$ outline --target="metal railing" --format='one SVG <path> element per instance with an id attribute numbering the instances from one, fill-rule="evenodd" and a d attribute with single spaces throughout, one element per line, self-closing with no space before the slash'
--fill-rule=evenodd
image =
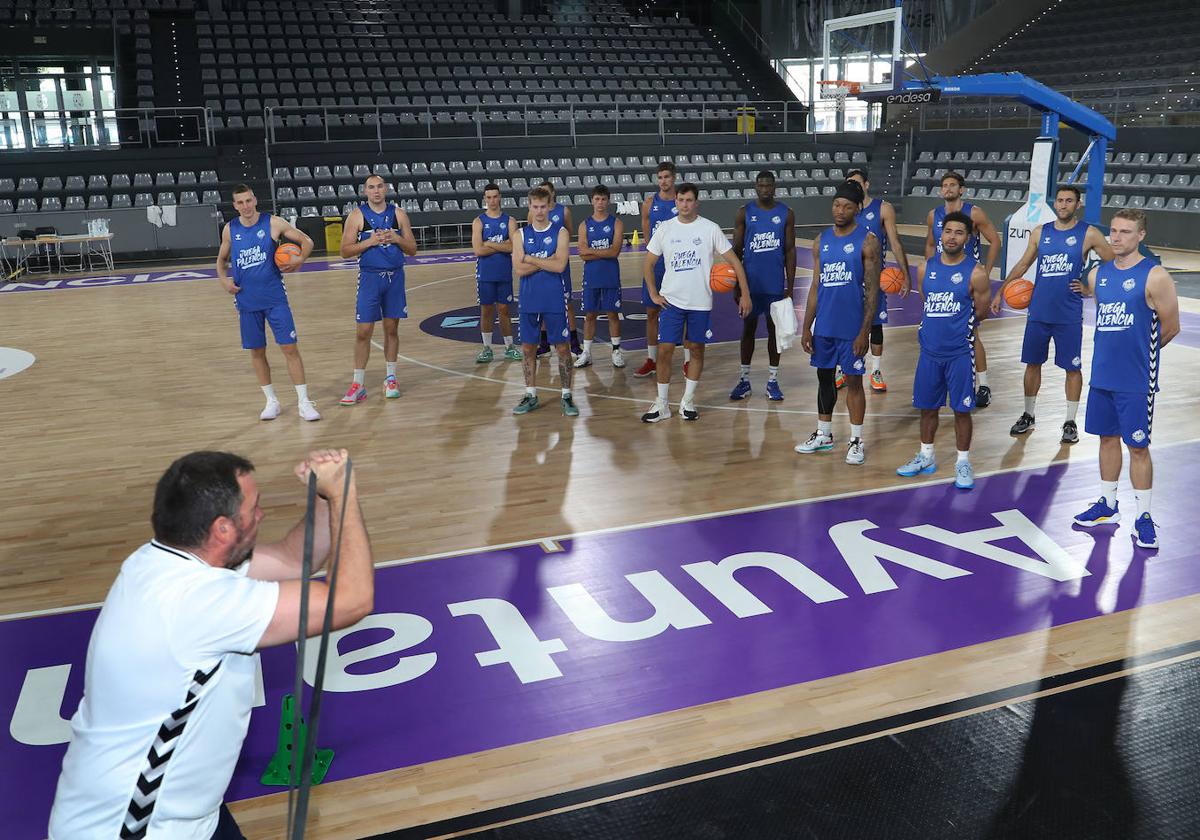
<path id="1" fill-rule="evenodd" d="M 169 107 L 165 108 L 125 108 L 79 111 L 46 111 L 14 110 L 0 111 L 0 151 L 138 148 L 191 145 L 214 146 L 213 118 L 210 109 L 201 107 Z"/>
<path id="2" fill-rule="evenodd" d="M 774 68 L 775 63 L 772 58 L 772 51 L 769 43 L 764 39 L 759 31 L 742 13 L 732 0 L 720 0 L 714 7 L 719 11 L 723 13 L 738 30 Z"/>

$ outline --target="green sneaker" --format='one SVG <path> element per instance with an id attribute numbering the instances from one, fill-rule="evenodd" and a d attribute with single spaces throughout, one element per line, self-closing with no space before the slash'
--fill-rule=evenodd
<path id="1" fill-rule="evenodd" d="M 567 416 L 572 417 L 579 416 L 579 411 L 573 400 L 572 395 L 564 395 L 561 399 L 561 403 L 562 413 Z"/>
<path id="2" fill-rule="evenodd" d="M 521 401 L 513 410 L 513 414 L 518 415 L 523 415 L 533 411 L 540 407 L 537 396 L 526 394 Z"/>
<path id="3" fill-rule="evenodd" d="M 475 361 L 477 364 L 488 363 L 492 361 L 494 356 L 493 351 L 490 347 L 485 347 L 475 356 Z"/>
<path id="4" fill-rule="evenodd" d="M 508 345 L 505 350 L 504 355 L 505 360 L 520 361 L 524 358 L 521 349 L 515 345 Z"/>

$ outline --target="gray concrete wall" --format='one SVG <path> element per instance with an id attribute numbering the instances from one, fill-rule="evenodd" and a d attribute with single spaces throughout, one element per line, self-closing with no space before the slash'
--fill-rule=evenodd
<path id="1" fill-rule="evenodd" d="M 176 225 L 159 227 L 149 222 L 146 208 L 51 212 L 0 215 L 0 235 L 14 238 L 21 229 L 33 230 L 39 227 L 54 227 L 61 234 L 87 233 L 88 219 L 107 218 L 113 238 L 111 245 L 115 256 L 143 257 L 152 254 L 190 256 L 210 254 L 215 256 L 219 241 L 221 216 L 216 207 L 211 205 L 176 207 Z"/>

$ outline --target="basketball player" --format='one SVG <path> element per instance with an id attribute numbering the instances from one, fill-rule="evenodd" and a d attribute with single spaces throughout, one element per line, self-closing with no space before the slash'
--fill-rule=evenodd
<path id="1" fill-rule="evenodd" d="M 863 357 L 868 350 L 870 329 L 878 310 L 879 279 L 881 267 L 881 244 L 871 231 L 857 224 L 856 218 L 863 201 L 863 188 L 855 181 L 845 181 L 838 188 L 832 204 L 833 226 L 821 232 L 813 242 L 813 281 L 809 288 L 801 338 L 802 348 L 811 355 L 810 364 L 818 370 L 818 427 L 809 438 L 794 449 L 803 455 L 833 449 L 832 412 L 837 400 L 834 368 L 840 365 L 847 377 L 847 399 L 851 428 L 845 459 L 847 464 L 862 465 L 865 459 L 863 428 L 866 406 L 862 380 L 865 367 Z"/>
<path id="2" fill-rule="evenodd" d="M 409 217 L 405 211 L 387 200 L 387 184 L 381 176 L 373 175 L 365 179 L 364 188 L 367 200 L 349 214 L 345 223 L 340 252 L 344 259 L 359 259 L 359 274 L 356 305 L 357 324 L 352 384 L 339 403 L 344 406 L 351 406 L 366 400 L 365 375 L 375 323 L 382 319 L 385 333 L 384 351 L 386 370 L 383 395 L 388 399 L 399 398 L 400 392 L 395 374 L 398 351 L 398 319 L 407 318 L 404 267 L 406 256 L 416 255 L 417 248 Z"/>
<path id="3" fill-rule="evenodd" d="M 974 326 L 986 311 L 989 301 L 990 283 L 983 267 L 965 249 L 973 233 L 973 223 L 965 212 L 955 211 L 947 214 L 941 222 L 941 253 L 926 261 L 922 278 L 923 311 L 918 337 L 920 350 L 913 385 L 913 406 L 921 411 L 919 452 L 913 459 L 895 470 L 898 475 L 909 477 L 936 472 L 934 441 L 939 422 L 939 409 L 948 402 L 954 414 L 957 454 L 955 487 L 971 490 L 975 478 L 968 458 L 973 428 L 971 412 L 976 400 L 974 381 Z"/>
<path id="4" fill-rule="evenodd" d="M 1157 530 L 1150 513 L 1153 466 L 1149 449 L 1162 350 L 1181 330 L 1176 288 L 1170 273 L 1138 251 L 1146 232 L 1146 213 L 1137 209 L 1121 209 L 1111 219 L 1109 235 L 1114 259 L 1090 270 L 1084 283 L 1075 283 L 1075 291 L 1096 297 L 1097 309 L 1085 430 L 1100 437 L 1101 496 L 1088 510 L 1074 517 L 1077 524 L 1087 527 L 1120 522 L 1116 489 L 1122 466 L 1121 441 L 1125 442 L 1130 458 L 1130 477 L 1137 507 L 1136 544 L 1144 548 L 1158 548 Z"/>
<path id="5" fill-rule="evenodd" d="M 577 356 L 582 352 L 575 322 L 574 307 L 572 299 L 573 286 L 568 253 L 568 263 L 562 274 L 562 280 L 565 311 L 571 337 L 571 352 Z M 538 185 L 550 192 L 551 205 L 548 215 L 550 222 L 567 230 L 569 238 L 574 229 L 570 208 L 557 202 L 555 186 L 551 181 L 547 180 Z M 543 331 L 537 354 L 542 355 L 549 353 L 550 345 Z M 532 213 L 527 213 L 527 224 L 532 221 Z"/>
<path id="6" fill-rule="evenodd" d="M 896 213 L 892 204 L 880 198 L 872 198 L 869 193 L 869 181 L 866 171 L 861 169 L 851 169 L 847 177 L 859 183 L 864 193 L 864 204 L 857 218 L 857 223 L 867 228 L 879 239 L 881 246 L 881 264 L 885 262 L 889 244 L 904 278 L 899 296 L 903 299 L 910 292 L 910 274 L 906 255 L 896 227 Z M 883 349 L 883 327 L 888 321 L 887 297 L 881 288 L 878 313 L 872 325 L 870 340 L 870 353 L 867 360 L 870 385 L 873 392 L 886 392 L 887 386 L 881 370 L 881 360 Z"/>
<path id="7" fill-rule="evenodd" d="M 610 193 L 606 186 L 598 183 L 591 191 L 592 214 L 580 224 L 577 231 L 579 254 L 584 263 L 583 280 L 583 306 L 585 314 L 583 352 L 575 362 L 576 369 L 592 365 L 591 350 L 593 344 L 598 314 L 602 311 L 606 313 L 612 349 L 611 359 L 614 368 L 625 368 L 620 342 L 620 319 L 621 293 L 619 256 L 623 243 L 623 222 L 618 216 L 609 213 Z"/>
<path id="8" fill-rule="evenodd" d="M 643 241 L 648 244 L 660 224 L 676 217 L 679 211 L 676 205 L 676 186 L 677 168 L 673 162 L 664 160 L 659 163 L 656 172 L 658 191 L 644 199 L 641 209 L 641 229 Z M 643 284 L 642 300 L 646 314 L 647 358 L 643 364 L 633 374 L 641 379 L 655 373 L 657 361 L 659 308 L 649 293 L 649 287 Z M 660 290 L 666 266 L 664 262 L 655 262 L 655 281 Z"/>
<path id="9" fill-rule="evenodd" d="M 679 412 L 685 421 L 698 421 L 699 415 L 694 402 L 694 394 L 703 371 L 705 343 L 713 336 L 709 325 L 713 299 L 710 278 L 714 252 L 736 271 L 740 293 L 737 304 L 739 314 L 745 318 L 751 310 L 752 302 L 744 269 L 720 227 L 712 221 L 698 215 L 698 189 L 695 184 L 681 183 L 676 192 L 677 216 L 658 225 L 648 244 L 643 276 L 649 297 L 660 310 L 658 329 L 657 399 L 641 419 L 647 423 L 656 423 L 671 417 L 668 398 L 674 347 L 683 341 L 686 326 L 686 340 L 692 351 L 691 363 L 685 373 L 685 390 Z M 661 290 L 656 277 L 656 265 L 661 260 L 665 265 Z"/>
<path id="10" fill-rule="evenodd" d="M 477 258 L 476 276 L 478 301 L 480 305 L 480 325 L 483 348 L 476 357 L 476 363 L 489 363 L 494 359 L 491 346 L 493 317 L 498 314 L 500 331 L 505 345 L 504 358 L 510 360 L 522 359 L 520 350 L 514 346 L 509 306 L 513 302 L 512 271 L 512 244 L 517 232 L 515 220 L 500 209 L 501 197 L 499 186 L 489 182 L 484 189 L 483 197 L 485 210 L 472 222 L 472 249 Z"/>
<path id="11" fill-rule="evenodd" d="M 216 266 L 217 276 L 224 289 L 233 296 L 239 316 L 242 347 L 250 352 L 253 367 L 267 402 L 259 419 L 272 420 L 280 416 L 281 406 L 272 384 L 270 367 L 266 355 L 266 324 L 270 324 L 273 335 L 283 355 L 297 394 L 299 415 L 306 421 L 320 421 L 321 416 L 308 396 L 304 368 L 297 344 L 297 333 L 281 272 L 290 273 L 298 270 L 314 249 L 312 239 L 281 217 L 258 212 L 256 196 L 248 185 L 240 184 L 233 188 L 232 199 L 239 216 L 224 226 Z M 300 261 L 281 268 L 274 261 L 276 244 L 282 238 L 299 245 L 301 249 Z"/>
<path id="12" fill-rule="evenodd" d="M 1082 299 L 1071 287 L 1082 275 L 1089 251 L 1093 251 L 1105 262 L 1113 260 L 1113 251 L 1098 229 L 1074 218 L 1080 204 L 1080 190 L 1072 184 L 1058 187 L 1054 207 L 1057 219 L 1030 232 L 1029 242 L 1024 254 L 997 291 L 991 303 L 991 314 L 999 314 L 1005 289 L 1037 262 L 1037 276 L 1025 326 L 1021 360 L 1026 366 L 1024 376 L 1024 412 L 1009 431 L 1014 435 L 1025 434 L 1035 426 L 1037 395 L 1040 389 L 1042 366 L 1048 357 L 1050 340 L 1054 340 L 1056 365 L 1065 371 L 1066 417 L 1062 427 L 1061 443 L 1072 444 L 1079 440 L 1076 419 L 1083 382 L 1081 366 L 1083 316 Z"/>
<path id="13" fill-rule="evenodd" d="M 293 643 L 299 634 L 305 523 L 302 519 L 279 543 L 255 545 L 263 514 L 251 462 L 227 452 L 194 452 L 175 461 L 157 482 L 151 521 L 155 536 L 124 561 L 92 630 L 83 677 L 83 697 L 71 721 L 71 740 L 62 764 L 49 823 L 51 840 L 90 838 L 191 838 L 238 840 L 244 837 L 222 800 L 235 769 L 256 697 L 256 650 Z M 303 482 L 314 472 L 317 490 L 313 567 L 321 570 L 334 544 L 341 544 L 332 627 L 347 628 L 371 613 L 374 602 L 374 568 L 353 474 L 346 490 L 344 449 L 312 453 L 294 471 Z M 323 580 L 310 582 L 307 635 L 320 635 L 330 592 Z"/>
<path id="14" fill-rule="evenodd" d="M 770 314 L 770 304 L 782 299 L 791 299 L 795 279 L 796 265 L 794 214 L 791 209 L 775 200 L 775 174 L 769 171 L 762 171 L 756 176 L 755 187 L 757 199 L 737 210 L 733 240 L 734 251 L 744 264 L 751 297 L 751 309 L 744 322 L 740 346 L 740 378 L 730 394 L 730 400 L 741 400 L 751 393 L 750 373 L 759 315 L 765 315 L 767 324 L 768 376 L 766 395 L 769 400 L 782 401 L 784 397 L 777 381 L 780 354 L 776 341 L 776 328 Z"/>
<path id="15" fill-rule="evenodd" d="M 927 260 L 941 251 L 941 230 L 946 214 L 950 212 L 962 212 L 971 218 L 974 231 L 966 247 L 968 255 L 977 261 L 981 259 L 980 236 L 988 240 L 989 248 L 985 263 L 985 270 L 989 277 L 1000 252 L 1000 237 L 994 225 L 981 208 L 962 199 L 966 181 L 961 174 L 950 170 L 942 176 L 941 189 L 944 205 L 930 211 L 927 217 L 927 235 L 925 254 Z M 979 331 L 979 324 L 976 324 L 975 337 L 976 407 L 986 408 L 991 403 L 991 391 L 988 385 L 986 353 Z"/>
<path id="16" fill-rule="evenodd" d="M 573 369 L 569 347 L 569 332 L 562 294 L 562 275 L 569 256 L 569 236 L 565 228 L 550 221 L 549 212 L 553 199 L 550 191 L 539 185 L 529 192 L 528 199 L 531 220 L 513 241 L 513 263 L 520 282 L 520 339 L 522 343 L 524 378 L 527 394 L 513 410 L 514 414 L 523 415 L 539 408 L 536 387 L 537 349 L 539 331 L 543 330 L 550 339 L 558 355 L 558 371 L 562 390 L 561 407 L 563 414 L 571 417 L 578 416 L 579 412 L 573 401 L 571 389 Z"/>

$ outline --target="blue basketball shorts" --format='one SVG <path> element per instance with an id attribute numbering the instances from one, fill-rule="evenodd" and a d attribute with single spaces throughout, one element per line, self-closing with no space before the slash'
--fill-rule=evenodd
<path id="1" fill-rule="evenodd" d="M 655 263 L 654 272 L 657 287 L 661 295 L 662 286 L 665 275 L 665 261 L 661 258 Z M 642 288 L 642 301 L 643 305 L 649 308 L 658 309 L 658 305 L 650 298 L 648 288 L 643 279 Z"/>
<path id="2" fill-rule="evenodd" d="M 373 323 L 385 318 L 390 319 L 401 319 L 407 317 L 407 310 L 404 269 L 402 268 L 389 272 L 360 270 L 356 302 L 356 321 L 360 323 Z"/>
<path id="3" fill-rule="evenodd" d="M 498 281 L 477 280 L 477 296 L 479 304 L 485 306 L 500 304 L 511 304 L 513 300 L 513 283 L 510 279 Z"/>
<path id="4" fill-rule="evenodd" d="M 521 312 L 519 318 L 519 336 L 522 344 L 539 344 L 541 330 L 545 328 L 548 342 L 553 346 L 568 341 L 570 333 L 568 327 L 566 313 L 562 311 L 556 312 Z"/>
<path id="5" fill-rule="evenodd" d="M 1067 371 L 1080 371 L 1082 364 L 1082 322 L 1074 323 L 1050 323 L 1031 319 L 1027 319 L 1024 335 L 1021 356 L 1021 363 L 1029 365 L 1041 365 L 1048 359 L 1050 342 L 1053 338 L 1055 349 L 1055 365 Z"/>
<path id="6" fill-rule="evenodd" d="M 1085 421 L 1085 432 L 1099 436 L 1120 436 L 1128 446 L 1138 448 L 1148 447 L 1150 443 L 1155 397 L 1155 393 L 1120 392 L 1091 387 L 1088 394 Z"/>
<path id="7" fill-rule="evenodd" d="M 706 344 L 712 340 L 713 335 L 710 324 L 711 320 L 711 312 L 707 310 L 688 310 L 669 305 L 661 308 L 658 325 L 658 342 L 677 345 L 683 343 L 685 326 L 687 343 Z"/>
<path id="8" fill-rule="evenodd" d="M 591 288 L 586 286 L 583 290 L 583 309 L 585 313 L 614 312 L 619 311 L 621 306 L 621 289 L 616 287 L 606 288 Z"/>
<path id="9" fill-rule="evenodd" d="M 295 344 L 297 340 L 297 333 L 292 313 L 288 304 L 284 303 L 264 310 L 239 311 L 240 330 L 243 350 L 258 349 L 266 346 L 266 324 L 270 324 L 271 330 L 277 344 L 282 345 Z"/>
<path id="10" fill-rule="evenodd" d="M 921 352 L 918 360 L 913 383 L 913 407 L 924 410 L 936 410 L 948 404 L 955 413 L 970 413 L 975 404 L 975 383 L 973 354 L 968 353 L 950 357 L 940 357 Z"/>
<path id="11" fill-rule="evenodd" d="M 862 356 L 856 356 L 853 351 L 854 339 L 844 339 L 821 336 L 813 336 L 813 352 L 810 358 L 810 366 L 820 369 L 831 369 L 839 365 L 847 376 L 862 376 L 865 372 L 865 364 Z"/>

